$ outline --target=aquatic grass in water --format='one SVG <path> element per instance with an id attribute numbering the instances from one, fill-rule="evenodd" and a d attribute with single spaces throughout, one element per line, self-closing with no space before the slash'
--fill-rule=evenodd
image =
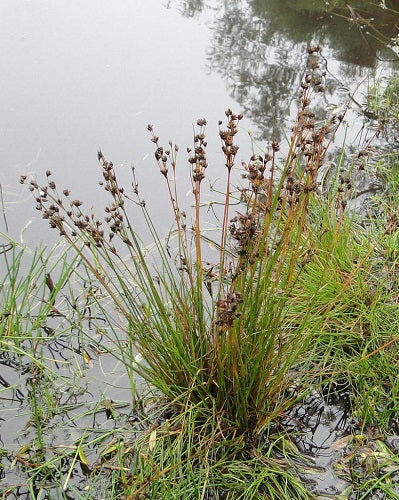
<path id="1" fill-rule="evenodd" d="M 62 317 L 65 301 L 61 291 L 68 281 L 79 259 L 76 255 L 69 259 L 64 251 L 47 253 L 44 248 L 37 249 L 27 258 L 28 250 L 2 235 L 3 245 L 3 251 L 1 257 L 2 262 L 0 278 L 0 298 L 1 304 L 0 339 L 2 356 L 28 356 L 32 351 L 31 362 L 40 370 L 43 366 L 40 353 L 43 345 L 56 333 L 51 326 L 51 318 Z"/>
<path id="2" fill-rule="evenodd" d="M 132 475 L 126 491 L 128 500 L 147 494 L 152 498 L 226 498 L 255 499 L 264 496 L 271 498 L 308 498 L 307 492 L 299 478 L 297 469 L 292 461 L 293 451 L 284 452 L 281 444 L 285 436 L 275 436 L 275 440 L 262 446 L 254 443 L 250 444 L 243 438 L 229 440 L 220 426 L 220 418 L 215 410 L 206 414 L 200 402 L 158 427 L 153 427 L 132 443 L 125 443 L 123 464 L 129 465 Z"/>
<path id="3" fill-rule="evenodd" d="M 132 187 L 119 186 L 114 165 L 99 152 L 104 187 L 111 197 L 103 219 L 93 212 L 84 212 L 82 201 L 73 198 L 69 189 L 59 192 L 48 170 L 46 186 L 23 177 L 36 198 L 36 207 L 79 256 L 96 287 L 87 293 L 108 322 L 98 329 L 113 345 L 112 355 L 121 360 L 130 375 L 133 369 L 165 396 L 171 408 L 168 415 L 129 449 L 117 449 L 116 478 L 133 498 L 141 493 L 159 495 L 185 494 L 195 498 L 217 491 L 235 491 L 238 498 L 307 498 L 293 466 L 295 446 L 279 435 L 278 421 L 312 387 L 343 382 L 350 392 L 353 409 L 363 426 L 376 421 L 387 424 L 395 412 L 393 403 L 380 419 L 378 412 L 396 392 L 396 365 L 385 374 L 389 384 L 383 388 L 379 374 L 396 355 L 396 304 L 373 275 L 381 246 L 395 227 L 393 218 L 376 237 L 345 212 L 350 194 L 350 181 L 339 177 L 327 199 L 318 190 L 321 171 L 342 115 L 318 124 L 310 105 L 315 93 L 323 90 L 323 72 L 317 61 L 318 47 L 309 48 L 309 71 L 303 80 L 298 112 L 283 164 L 276 160 L 280 145 L 272 140 L 269 150 L 253 156 L 243 166 L 247 186 L 240 188 L 241 203 L 237 212 L 231 214 L 231 178 L 238 152 L 236 137 L 241 117 L 228 110 L 219 132 L 226 169 L 226 185 L 219 239 L 212 242 L 216 252 L 206 254 L 201 205 L 203 184 L 208 168 L 206 152 L 206 120 L 198 120 L 192 149 L 188 150 L 193 197 L 192 218 L 180 208 L 178 181 L 178 147 L 171 142 L 163 147 L 152 126 L 148 126 L 162 180 L 168 192 L 175 225 L 169 236 L 157 232 L 132 168 Z M 154 242 L 151 250 L 143 244 L 133 225 L 137 211 L 143 216 Z M 272 443 L 285 441 L 283 452 Z M 126 477 L 126 466 L 134 475 Z"/>
<path id="4" fill-rule="evenodd" d="M 7 482 L 1 490 L 4 495 L 20 497 L 41 498 L 44 493 L 66 499 L 73 490 L 76 498 L 83 498 L 82 491 L 78 494 L 80 478 L 70 472 L 79 464 L 87 473 L 97 454 L 93 450 L 116 433 L 115 429 L 100 429 L 101 415 L 118 411 L 123 404 L 103 398 L 94 401 L 89 382 L 92 363 L 89 353 L 94 357 L 87 336 L 96 334 L 93 323 L 104 324 L 92 305 L 82 293 L 84 270 L 79 268 L 79 256 L 70 253 L 65 245 L 58 245 L 52 250 L 39 248 L 33 251 L 1 234 L 2 243 L 0 257 L 0 294 L 1 314 L 0 318 L 1 412 L 3 449 L 2 466 Z M 86 291 L 95 284 L 86 279 Z M 103 348 L 109 350 L 110 346 L 105 342 Z M 106 394 L 105 385 L 101 390 Z"/>
<path id="5" fill-rule="evenodd" d="M 326 381 L 331 376 L 332 387 L 339 385 L 352 402 L 352 415 L 357 417 L 362 426 L 377 424 L 382 428 L 387 429 L 398 409 L 397 390 L 398 366 L 396 360 L 398 353 L 398 328 L 399 308 L 397 298 L 392 292 L 395 281 L 393 270 L 397 264 L 390 262 L 380 254 L 387 236 L 384 229 L 377 230 L 375 226 L 366 227 L 349 215 L 337 220 L 332 210 L 324 205 L 324 218 L 319 210 L 323 233 L 311 240 L 311 251 L 303 264 L 303 271 L 292 290 L 289 306 L 289 316 L 294 323 L 296 318 L 309 313 L 309 303 L 312 309 L 309 323 L 319 318 L 318 327 L 313 341 L 318 345 L 314 352 L 313 365 L 319 364 Z M 317 282 L 318 292 L 313 292 Z"/>
<path id="6" fill-rule="evenodd" d="M 63 190 L 64 199 L 58 192 L 49 172 L 46 187 L 30 180 L 30 189 L 36 193 L 37 208 L 55 229 L 68 241 L 91 271 L 123 320 L 119 325 L 135 345 L 144 362 L 139 364 L 131 363 L 144 378 L 183 409 L 189 404 L 202 404 L 204 408 L 217 408 L 223 421 L 238 433 L 262 428 L 294 402 L 282 396 L 292 382 L 291 371 L 308 347 L 311 336 L 307 330 L 307 321 L 299 321 L 292 332 L 285 328 L 287 291 L 298 278 L 300 271 L 296 264 L 304 250 L 303 236 L 309 231 L 308 208 L 311 199 L 316 196 L 318 174 L 339 121 L 336 117 L 317 127 L 310 105 L 313 92 L 323 90 L 323 73 L 319 67 L 316 47 L 309 50 L 309 71 L 303 82 L 298 114 L 284 165 L 278 166 L 275 158 L 280 145 L 273 140 L 270 150 L 262 155 L 254 155 L 245 167 L 248 186 L 243 192 L 243 209 L 231 218 L 230 209 L 231 172 L 235 165 L 237 151 L 236 136 L 241 115 L 226 111 L 227 122 L 219 133 L 225 160 L 227 178 L 223 217 L 218 246 L 219 259 L 210 265 L 205 264 L 202 255 L 201 190 L 207 167 L 206 152 L 205 120 L 198 120 L 193 149 L 188 151 L 194 201 L 193 222 L 180 210 L 177 181 L 177 147 L 170 143 L 168 149 L 162 147 L 150 125 L 151 139 L 155 145 L 155 157 L 169 193 L 176 226 L 176 248 L 167 247 L 153 225 L 147 208 L 139 192 L 133 171 L 132 193 L 119 186 L 113 164 L 99 152 L 105 187 L 113 199 L 106 209 L 105 225 L 94 213 L 83 213 L 81 201 L 71 199 L 69 190 Z M 139 205 L 154 239 L 156 250 L 155 263 L 151 261 L 134 229 L 132 214 L 128 213 L 129 204 Z"/>

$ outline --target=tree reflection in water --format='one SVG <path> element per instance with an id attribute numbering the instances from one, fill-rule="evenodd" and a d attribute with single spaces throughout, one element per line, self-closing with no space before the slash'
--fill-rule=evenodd
<path id="1" fill-rule="evenodd" d="M 333 77 L 329 80 L 327 98 L 339 87 L 350 88 L 383 60 L 388 67 L 397 58 L 389 46 L 398 42 L 399 20 L 399 9 L 394 10 L 395 0 L 347 0 L 331 0 L 327 2 L 320 0 L 204 0 L 169 0 L 169 6 L 177 5 L 183 16 L 194 17 L 208 10 L 213 10 L 212 36 L 208 52 L 209 68 L 222 74 L 232 96 L 241 106 L 247 117 L 257 124 L 259 138 L 280 138 L 282 126 L 290 116 L 291 106 L 295 99 L 306 62 L 306 47 L 311 43 L 321 45 L 332 69 Z"/>

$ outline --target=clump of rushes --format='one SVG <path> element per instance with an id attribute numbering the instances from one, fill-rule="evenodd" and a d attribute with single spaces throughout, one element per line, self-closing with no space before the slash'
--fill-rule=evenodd
<path id="1" fill-rule="evenodd" d="M 324 74 L 318 63 L 318 46 L 309 50 L 309 70 L 303 81 L 297 116 L 283 165 L 278 165 L 277 154 L 281 146 L 274 140 L 267 152 L 252 156 L 244 168 L 248 186 L 242 189 L 242 210 L 232 214 L 230 203 L 230 178 L 239 148 L 235 141 L 242 115 L 226 110 L 227 123 L 220 122 L 220 136 L 227 177 L 223 219 L 218 244 L 218 255 L 211 267 L 203 261 L 203 242 L 201 216 L 201 187 L 208 167 L 206 151 L 206 120 L 198 119 L 193 148 L 188 150 L 194 205 L 193 224 L 187 224 L 187 216 L 179 206 L 177 162 L 178 147 L 170 141 L 165 149 L 149 124 L 148 129 L 155 147 L 155 158 L 168 191 L 176 228 L 167 246 L 153 224 L 149 211 L 139 191 L 134 169 L 132 169 L 132 185 L 128 190 L 119 185 L 114 166 L 100 151 L 98 157 L 103 173 L 103 186 L 111 198 L 103 219 L 91 212 L 85 212 L 83 202 L 73 198 L 67 189 L 59 193 L 49 171 L 46 185 L 41 186 L 34 180 L 22 179 L 36 196 L 36 208 L 78 253 L 101 285 L 119 315 L 119 319 L 109 311 L 110 321 L 116 321 L 143 359 L 138 365 L 131 361 L 138 373 L 182 410 L 193 404 L 207 412 L 216 412 L 224 435 L 255 434 L 294 403 L 295 397 L 285 397 L 287 389 L 298 375 L 294 370 L 309 347 L 308 314 L 291 322 L 286 309 L 289 292 L 303 269 L 297 265 L 305 252 L 310 230 L 309 203 L 316 197 L 318 176 L 340 119 L 334 117 L 319 125 L 310 106 L 314 94 L 323 91 Z M 155 254 L 147 251 L 135 230 L 130 209 L 133 205 L 140 209 L 154 240 Z"/>

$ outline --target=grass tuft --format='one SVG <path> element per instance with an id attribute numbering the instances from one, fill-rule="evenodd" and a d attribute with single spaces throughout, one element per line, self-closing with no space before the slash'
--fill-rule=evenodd
<path id="1" fill-rule="evenodd" d="M 348 398 L 351 412 L 361 430 L 376 425 L 385 430 L 398 412 L 398 351 L 397 248 L 398 219 L 396 208 L 379 205 L 379 216 L 372 223 L 348 210 L 355 170 L 363 171 L 372 154 L 371 145 L 383 127 L 376 128 L 347 170 L 338 172 L 326 195 L 324 182 L 331 145 L 344 116 L 332 116 L 318 122 L 311 103 L 324 89 L 324 72 L 319 59 L 319 47 L 308 48 L 308 70 L 302 82 L 296 119 L 282 160 L 279 143 L 272 140 L 268 149 L 253 155 L 241 168 L 246 185 L 239 187 L 239 208 L 232 214 L 233 181 L 238 151 L 237 136 L 242 116 L 228 109 L 218 128 L 227 173 L 220 227 L 209 251 L 202 201 L 208 166 L 207 157 L 206 119 L 198 119 L 192 148 L 187 149 L 193 204 L 191 218 L 180 205 L 178 162 L 179 148 L 171 141 L 165 148 L 150 124 L 148 128 L 162 182 L 168 194 L 175 227 L 166 235 L 156 228 L 138 185 L 133 167 L 131 188 L 120 186 L 114 165 L 99 151 L 103 187 L 110 197 L 102 218 L 85 209 L 83 201 L 73 198 L 69 189 L 58 190 L 50 170 L 46 174 L 47 182 L 41 186 L 35 179 L 22 178 L 36 198 L 36 208 L 65 241 L 90 279 L 86 297 L 106 321 L 98 330 L 108 343 L 107 352 L 123 363 L 134 387 L 132 372 L 139 374 L 165 402 L 150 427 L 132 442 L 116 443 L 104 453 L 99 469 L 109 468 L 116 494 L 132 498 L 310 498 L 299 473 L 304 461 L 289 433 L 280 426 L 282 420 L 312 389 Z M 154 242 L 147 248 L 134 227 L 139 211 Z M 10 267 L 8 309 L 13 310 L 18 285 Z M 69 277 L 66 272 L 50 291 L 56 296 Z M 55 301 L 46 299 L 44 316 L 50 314 Z M 83 457 L 78 443 L 74 461 Z"/>

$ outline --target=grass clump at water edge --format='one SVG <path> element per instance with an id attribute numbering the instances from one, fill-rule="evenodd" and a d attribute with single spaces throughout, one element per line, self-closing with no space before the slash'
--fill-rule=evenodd
<path id="1" fill-rule="evenodd" d="M 241 189 L 240 211 L 231 216 L 232 176 L 238 150 L 236 136 L 241 117 L 228 110 L 219 132 L 226 165 L 226 184 L 221 227 L 212 264 L 206 263 L 202 228 L 201 197 L 207 166 L 205 120 L 199 119 L 189 160 L 194 204 L 192 225 L 179 204 L 177 146 L 171 143 L 164 149 L 152 126 L 148 126 L 155 149 L 155 157 L 168 192 L 176 227 L 166 242 L 154 226 L 148 209 L 139 192 L 133 168 L 132 193 L 119 184 L 113 164 L 99 152 L 104 188 L 112 196 L 103 221 L 82 209 L 82 201 L 71 199 L 69 189 L 59 193 L 49 171 L 46 186 L 24 179 L 36 194 L 37 208 L 74 249 L 99 284 L 108 301 L 99 304 L 116 336 L 123 334 L 137 348 L 138 356 L 120 357 L 166 397 L 169 410 L 161 413 L 160 424 L 133 446 L 134 454 L 122 453 L 122 461 L 130 459 L 131 476 L 122 481 L 131 499 L 142 493 L 154 498 L 164 495 L 178 498 L 184 493 L 191 498 L 206 498 L 214 493 L 236 498 L 308 498 L 295 470 L 296 447 L 279 426 L 278 421 L 309 391 L 310 384 L 330 379 L 338 373 L 348 381 L 348 369 L 338 362 L 344 352 L 355 366 L 386 350 L 378 330 L 372 329 L 367 308 L 373 303 L 388 304 L 383 293 L 378 301 L 370 286 L 370 262 L 386 232 L 374 239 L 354 237 L 351 218 L 346 214 L 348 183 L 337 183 L 336 198 L 323 199 L 318 190 L 318 180 L 333 138 L 343 118 L 334 116 L 318 125 L 310 105 L 314 92 L 322 90 L 323 75 L 318 66 L 317 49 L 310 49 L 309 70 L 304 79 L 296 120 L 282 166 L 276 159 L 280 145 L 273 140 L 269 151 L 254 155 L 244 167 L 248 186 Z M 130 211 L 133 204 L 140 209 L 154 240 L 155 252 L 149 254 L 135 231 Z M 396 305 L 388 301 L 389 314 L 396 317 Z M 365 329 L 373 331 L 376 343 L 371 343 Z M 354 385 L 365 379 L 362 369 Z"/>

